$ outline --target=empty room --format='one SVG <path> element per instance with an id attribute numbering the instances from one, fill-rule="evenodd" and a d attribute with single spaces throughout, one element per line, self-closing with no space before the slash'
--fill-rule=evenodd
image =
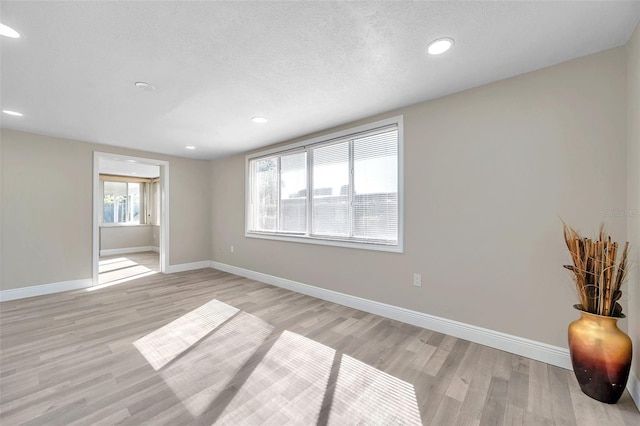
<path id="1" fill-rule="evenodd" d="M 0 425 L 515 425 L 638 426 L 640 418 L 640 1 L 0 1 Z"/>

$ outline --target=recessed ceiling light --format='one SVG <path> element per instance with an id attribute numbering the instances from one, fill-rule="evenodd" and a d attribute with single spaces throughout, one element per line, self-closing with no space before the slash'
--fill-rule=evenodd
<path id="1" fill-rule="evenodd" d="M 146 91 L 151 91 L 155 90 L 154 86 L 149 83 L 141 81 L 139 81 L 134 83 L 135 87 L 139 88 Z"/>
<path id="2" fill-rule="evenodd" d="M 434 55 L 438 55 L 443 53 L 447 51 L 452 47 L 454 43 L 453 39 L 449 38 L 441 38 L 433 41 L 429 44 L 427 50 L 429 54 Z"/>
<path id="3" fill-rule="evenodd" d="M 19 38 L 20 34 L 12 28 L 6 25 L 2 24 L 0 24 L 0 35 L 5 36 L 11 38 Z"/>
<path id="4" fill-rule="evenodd" d="M 23 115 L 22 113 L 14 111 L 8 110 L 2 110 L 2 112 L 8 115 L 22 117 Z"/>
<path id="5" fill-rule="evenodd" d="M 131 159 L 127 159 L 126 162 L 135 163 L 138 161 Z"/>
<path id="6" fill-rule="evenodd" d="M 266 118 L 258 116 L 254 116 L 256 117 L 252 117 L 252 121 L 256 123 L 265 123 L 269 121 Z"/>
<path id="7" fill-rule="evenodd" d="M 137 173 L 136 172 L 132 172 L 129 174 L 133 175 L 137 175 Z"/>
<path id="8" fill-rule="evenodd" d="M 184 149 L 195 150 L 196 148 L 196 147 L 192 145 L 188 145 L 184 147 L 186 148 Z"/>

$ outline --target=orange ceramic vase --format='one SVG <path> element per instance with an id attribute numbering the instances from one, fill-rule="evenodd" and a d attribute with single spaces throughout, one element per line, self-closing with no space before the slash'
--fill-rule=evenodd
<path id="1" fill-rule="evenodd" d="M 611 404 L 616 403 L 624 392 L 630 369 L 632 357 L 632 343 L 630 338 L 617 327 L 617 320 L 625 317 L 611 317 L 592 314 L 581 310 L 582 305 L 573 305 L 580 312 L 581 318 L 569 324 L 568 335 L 569 347 L 574 373 L 583 392 L 596 400 Z"/>

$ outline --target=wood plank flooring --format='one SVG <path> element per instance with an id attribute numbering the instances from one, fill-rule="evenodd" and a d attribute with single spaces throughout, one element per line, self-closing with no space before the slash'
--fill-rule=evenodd
<path id="1" fill-rule="evenodd" d="M 152 270 L 150 254 L 120 255 L 126 259 L 100 290 L 81 290 L 0 303 L 0 425 L 264 425 L 352 425 L 424 424 L 429 425 L 640 425 L 640 414 L 626 391 L 618 405 L 601 404 L 582 394 L 572 372 L 487 347 L 211 269 L 164 275 L 158 273 L 123 281 L 124 269 L 137 267 L 127 262 L 139 263 Z"/>
<path id="2" fill-rule="evenodd" d="M 160 271 L 159 264 L 159 253 L 155 252 L 143 252 L 124 255 L 102 256 L 99 260 L 99 276 L 98 280 L 100 285 L 131 279 L 140 278 Z"/>

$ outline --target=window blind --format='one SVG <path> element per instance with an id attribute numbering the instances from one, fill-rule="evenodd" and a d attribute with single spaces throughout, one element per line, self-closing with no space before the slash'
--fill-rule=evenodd
<path id="1" fill-rule="evenodd" d="M 247 231 L 277 235 L 285 235 L 315 239 L 323 239 L 385 245 L 398 245 L 399 236 L 399 134 L 397 125 L 391 125 L 264 156 L 250 159 L 248 163 L 249 199 Z"/>
<path id="2" fill-rule="evenodd" d="M 349 155 L 350 146 L 348 141 L 311 149 L 312 163 L 312 186 L 313 190 L 312 207 L 312 234 L 320 236 L 350 236 L 350 209 L 349 194 L 350 178 Z"/>

